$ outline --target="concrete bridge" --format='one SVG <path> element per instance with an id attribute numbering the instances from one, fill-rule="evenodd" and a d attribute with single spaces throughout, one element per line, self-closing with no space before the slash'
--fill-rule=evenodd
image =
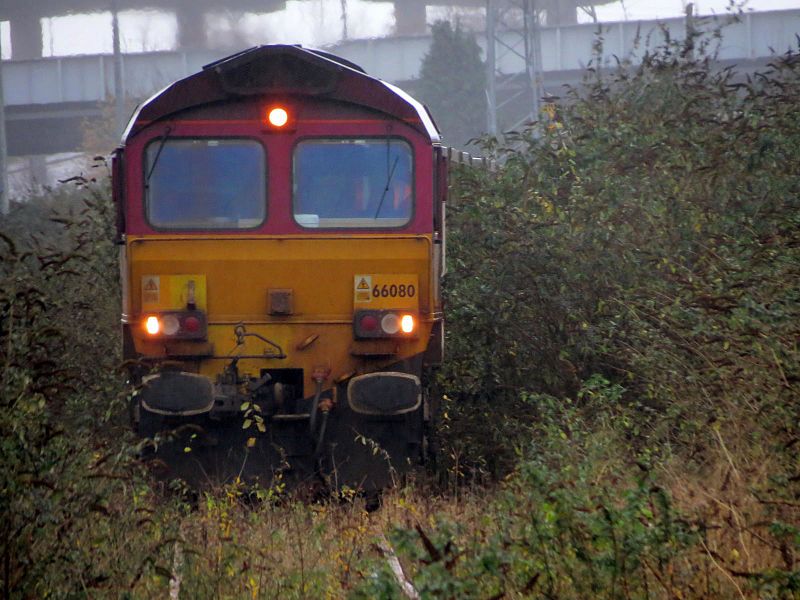
<path id="1" fill-rule="evenodd" d="M 0 7 L 0 21 L 9 21 L 13 58 L 17 60 L 41 58 L 43 37 L 42 19 L 66 15 L 85 14 L 110 11 L 143 10 L 154 10 L 175 15 L 177 27 L 176 48 L 181 49 L 208 48 L 206 17 L 223 9 L 232 13 L 243 13 L 263 14 L 284 10 L 286 6 L 286 0 L 226 0 L 223 5 L 217 0 L 33 0 L 4 0 Z M 395 22 L 394 33 L 398 35 L 423 34 L 427 29 L 426 9 L 431 6 L 486 7 L 486 0 L 388 0 L 392 2 Z M 536 0 L 536 6 L 544 13 L 547 25 L 577 24 L 579 10 L 608 3 L 614 0 Z M 342 0 L 342 11 L 346 10 L 346 0 Z M 387 0 L 369 0 L 383 3 Z M 515 2 L 520 0 L 503 0 Z"/>
<path id="2" fill-rule="evenodd" d="M 616 65 L 616 58 L 637 63 L 646 50 L 656 47 L 664 42 L 663 28 L 668 29 L 672 40 L 686 39 L 686 21 L 684 17 L 654 21 L 635 21 L 577 24 L 541 28 L 542 66 L 544 79 L 565 79 L 576 82 L 593 56 L 598 39 L 602 39 L 601 62 L 608 65 Z M 728 16 L 695 18 L 695 28 L 710 32 L 716 24 L 728 23 L 724 29 L 718 57 L 720 61 L 745 62 L 764 59 L 797 47 L 796 35 L 800 34 L 800 9 L 745 13 L 739 23 L 731 22 Z M 343 56 L 362 66 L 368 73 L 390 81 L 405 81 L 415 79 L 418 75 L 421 63 L 430 46 L 431 38 L 426 36 L 346 41 L 329 48 L 333 53 Z M 507 75 L 525 71 L 521 48 L 515 53 L 510 47 L 522 45 L 522 36 L 514 32 L 504 32 L 496 47 L 498 71 Z M 477 40 L 486 55 L 486 36 L 478 35 Z"/>
<path id="3" fill-rule="evenodd" d="M 14 60 L 41 58 L 43 37 L 42 19 L 67 15 L 86 14 L 111 11 L 132 11 L 151 10 L 175 14 L 177 27 L 177 49 L 192 49 L 208 47 L 206 16 L 222 10 L 238 13 L 265 14 L 285 10 L 286 0 L 227 0 L 223 3 L 215 0 L 4 0 L 0 6 L 0 21 L 8 21 L 13 55 Z M 426 7 L 440 5 L 470 7 L 485 6 L 485 0 L 392 0 L 394 7 L 395 33 L 401 35 L 423 33 L 426 28 Z M 562 21 L 576 22 L 578 4 L 587 5 L 607 3 L 611 0 L 538 0 L 549 14 Z"/>
<path id="4" fill-rule="evenodd" d="M 81 146 L 81 120 L 100 116 L 102 104 L 112 98 L 114 85 L 114 61 L 111 55 L 96 55 L 4 61 L 2 67 L 9 155 L 50 154 L 75 150 Z M 646 49 L 658 45 L 663 39 L 662 26 L 668 28 L 672 39 L 685 37 L 686 21 L 679 18 L 655 21 L 565 25 L 541 28 L 543 83 L 545 91 L 558 94 L 565 83 L 578 84 L 586 66 L 592 58 L 598 35 L 603 39 L 601 61 L 612 65 L 616 57 L 636 62 Z M 719 53 L 719 60 L 746 65 L 763 64 L 773 55 L 797 46 L 795 37 L 800 31 L 800 10 L 791 10 L 745 13 L 740 22 L 728 25 L 723 31 Z M 399 83 L 415 79 L 431 43 L 428 34 L 342 42 L 327 49 L 364 67 L 367 72 L 389 81 Z M 121 63 L 125 94 L 128 98 L 143 98 L 173 81 L 196 71 L 229 51 L 182 50 L 175 51 L 123 55 Z M 518 32 L 504 32 L 496 45 L 498 72 L 511 75 L 525 70 L 524 60 L 513 49 L 523 42 Z M 709 29 L 714 25 L 705 19 L 697 19 L 697 27 Z M 478 41 L 485 49 L 487 40 L 479 34 Z"/>

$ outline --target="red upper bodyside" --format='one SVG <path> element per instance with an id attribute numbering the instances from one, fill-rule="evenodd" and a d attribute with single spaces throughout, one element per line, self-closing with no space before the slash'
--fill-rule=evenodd
<path id="1" fill-rule="evenodd" d="M 439 143 L 439 134 L 426 109 L 399 89 L 367 75 L 356 67 L 324 53 L 293 46 L 275 45 L 254 48 L 207 66 L 200 72 L 172 84 L 144 103 L 133 116 L 123 138 L 125 153 L 125 229 L 128 234 L 138 235 L 158 233 L 145 219 L 143 150 L 150 143 L 163 139 L 207 137 L 250 139 L 259 142 L 265 149 L 268 206 L 266 221 L 256 229 L 231 231 L 237 234 L 294 234 L 369 233 L 365 230 L 306 229 L 297 224 L 292 213 L 292 159 L 295 147 L 302 140 L 312 138 L 358 137 L 403 139 L 410 145 L 414 156 L 414 212 L 408 224 L 394 231 L 398 233 L 428 233 L 432 230 L 433 146 Z M 265 121 L 267 108 L 277 104 L 286 107 L 290 114 L 290 125 L 284 131 L 269 127 Z"/>

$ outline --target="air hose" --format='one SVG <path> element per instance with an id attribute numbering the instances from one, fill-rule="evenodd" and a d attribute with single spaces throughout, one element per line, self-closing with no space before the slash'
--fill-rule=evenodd
<path id="1" fill-rule="evenodd" d="M 316 422 L 318 417 L 320 396 L 321 397 L 323 380 L 321 379 L 315 379 L 316 385 L 315 395 L 312 402 L 309 423 L 309 431 L 312 437 L 314 437 L 316 428 Z"/>
<path id="2" fill-rule="evenodd" d="M 327 422 L 330 410 L 330 406 L 322 408 L 322 420 L 315 450 L 314 455 L 316 458 L 320 455 L 322 448 L 326 431 Z"/>
<path id="3" fill-rule="evenodd" d="M 316 379 L 316 386 L 315 395 L 313 399 L 309 421 L 309 431 L 312 439 L 316 441 L 315 445 L 314 456 L 318 457 L 322 449 L 327 426 L 328 417 L 332 406 L 331 400 L 327 399 L 320 401 L 321 398 L 323 379 Z M 320 411 L 322 414 L 322 418 L 318 434 L 317 431 L 317 423 Z"/>

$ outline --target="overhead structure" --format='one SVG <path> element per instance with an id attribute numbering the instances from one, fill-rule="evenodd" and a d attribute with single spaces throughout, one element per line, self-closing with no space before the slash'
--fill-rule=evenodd
<path id="1" fill-rule="evenodd" d="M 514 129 L 525 122 L 537 120 L 541 95 L 541 51 L 539 30 L 542 13 L 537 3 L 544 0 L 486 0 L 487 78 L 487 123 L 489 134 L 498 134 L 498 112 L 509 112 L 505 108 L 511 104 L 523 107 L 521 119 L 516 124 L 506 124 L 506 128 Z M 498 56 L 512 53 L 524 60 L 525 70 L 512 75 L 499 73 L 497 68 Z"/>
<path id="2" fill-rule="evenodd" d="M 112 0 L 4 0 L 0 5 L 0 21 L 9 21 L 13 60 L 37 59 L 43 56 L 43 38 L 42 19 L 71 15 L 112 11 Z M 146 10 L 156 10 L 175 13 L 177 22 L 177 49 L 195 49 L 207 47 L 206 18 L 208 14 L 222 10 L 238 12 L 268 13 L 285 9 L 286 0 L 231 0 L 221 3 L 217 0 L 116 0 L 117 11 Z M 393 0 L 395 21 L 395 35 L 415 35 L 427 33 L 427 8 L 433 6 L 479 8 L 485 5 L 486 0 Z M 577 23 L 577 13 L 581 8 L 606 3 L 611 0 L 538 0 L 538 8 L 546 25 L 559 25 Z M 502 5 L 506 0 L 492 0 Z"/>
<path id="3" fill-rule="evenodd" d="M 574 24 L 578 22 L 578 13 L 582 10 L 593 16 L 595 5 L 607 4 L 611 0 L 485 0 L 486 9 L 487 69 L 487 126 L 490 134 L 498 133 L 498 113 L 517 115 L 515 122 L 504 124 L 506 129 L 516 129 L 525 123 L 539 120 L 542 100 L 544 92 L 542 85 L 542 66 L 541 27 Z M 511 53 L 524 60 L 525 69 L 513 75 L 498 72 L 497 65 L 502 61 L 503 55 Z"/>
<path id="4" fill-rule="evenodd" d="M 478 8 L 485 6 L 487 0 L 394 0 L 395 28 L 395 35 L 413 35 L 425 33 L 427 28 L 426 13 L 427 7 L 438 6 L 465 8 L 473 7 Z M 574 24 L 578 22 L 578 13 L 582 10 L 591 13 L 595 5 L 610 3 L 615 0 L 538 0 L 538 8 L 541 12 L 544 19 L 544 24 L 550 26 Z M 371 0 L 379 2 L 385 2 L 385 0 Z M 500 4 L 504 0 L 494 0 Z"/>
<path id="5" fill-rule="evenodd" d="M 63 16 L 112 11 L 113 0 L 29 0 L 3 0 L 0 4 L 0 21 L 9 21 L 13 60 L 23 60 L 41 58 L 43 53 L 43 38 L 42 19 Z M 217 0 L 116 0 L 116 10 L 120 12 L 136 10 L 156 10 L 175 13 L 178 26 L 177 37 L 179 49 L 206 48 L 206 14 L 220 10 L 221 5 L 227 10 L 260 13 L 274 12 L 285 8 L 286 0 L 231 0 L 221 3 Z"/>

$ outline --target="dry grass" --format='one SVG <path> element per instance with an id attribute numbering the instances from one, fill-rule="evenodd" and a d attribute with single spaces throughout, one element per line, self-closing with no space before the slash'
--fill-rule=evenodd
<path id="1" fill-rule="evenodd" d="M 770 475 L 778 471 L 772 461 L 757 448 L 751 450 L 751 455 L 739 460 L 724 448 L 720 434 L 720 450 L 703 473 L 688 474 L 680 463 L 666 468 L 665 477 L 676 509 L 692 521 L 701 533 L 701 541 L 682 560 L 687 579 L 687 588 L 695 598 L 713 597 L 756 598 L 766 597 L 751 585 L 775 570 L 790 572 L 798 568 L 798 559 L 790 541 L 775 532 L 779 523 L 800 525 L 800 503 L 771 498 Z"/>
<path id="2" fill-rule="evenodd" d="M 365 498 L 351 493 L 316 504 L 294 499 L 289 494 L 269 502 L 252 502 L 241 489 L 232 488 L 205 495 L 193 510 L 163 504 L 156 510 L 163 521 L 153 524 L 148 536 L 152 547 L 155 541 L 172 540 L 160 553 L 160 560 L 132 586 L 135 597 L 162 597 L 167 594 L 171 575 L 175 575 L 174 554 L 175 540 L 179 540 L 183 557 L 180 573 L 180 597 L 259 598 L 345 598 L 367 579 L 386 566 L 386 556 L 379 546 L 395 528 L 434 527 L 438 516 L 444 514 L 466 524 L 477 522 L 487 507 L 487 502 L 476 495 L 462 494 L 458 499 L 427 493 L 412 486 L 386 492 L 379 511 L 367 512 Z M 401 557 L 406 573 L 411 573 L 411 565 Z"/>

